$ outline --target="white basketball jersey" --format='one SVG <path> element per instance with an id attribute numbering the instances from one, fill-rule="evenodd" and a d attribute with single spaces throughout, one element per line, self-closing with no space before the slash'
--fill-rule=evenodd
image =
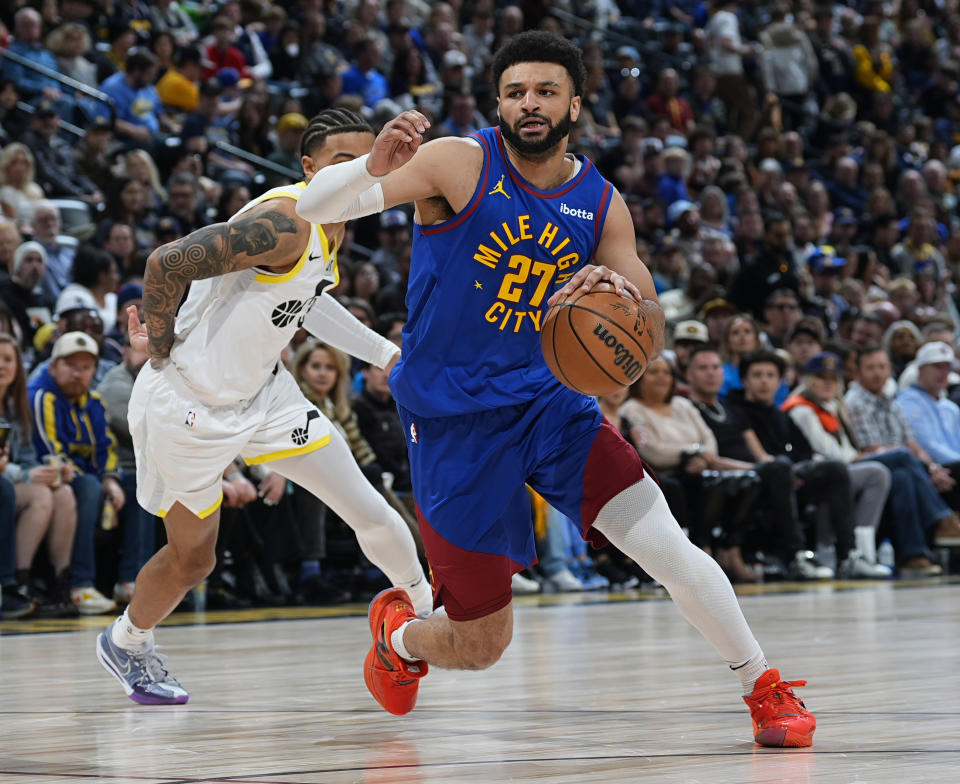
<path id="1" fill-rule="evenodd" d="M 339 276 L 336 258 L 321 227 L 311 226 L 310 241 L 293 269 L 283 275 L 252 268 L 193 282 L 188 297 L 177 316 L 171 358 L 178 372 L 203 403 L 211 406 L 241 404 L 253 398 L 279 369 L 279 357 L 319 294 L 337 283 Z M 306 186 L 302 183 L 272 189 L 244 206 L 236 215 L 241 215 L 255 205 L 274 198 L 299 198 Z"/>

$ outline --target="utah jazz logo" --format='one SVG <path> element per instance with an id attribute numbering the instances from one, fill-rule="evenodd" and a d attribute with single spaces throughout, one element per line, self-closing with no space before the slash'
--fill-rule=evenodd
<path id="1" fill-rule="evenodd" d="M 291 439 L 297 446 L 301 446 L 307 443 L 309 436 L 309 428 L 312 420 L 320 418 L 320 413 L 314 409 L 307 412 L 306 417 L 306 422 L 304 427 L 296 427 L 291 433 Z"/>
<path id="2" fill-rule="evenodd" d="M 501 175 L 500 179 L 494 189 L 489 192 L 488 195 L 494 195 L 498 193 L 504 196 L 509 200 L 512 197 L 504 190 L 503 185 L 505 175 Z"/>
<path id="3" fill-rule="evenodd" d="M 282 329 L 288 326 L 295 320 L 297 320 L 297 326 L 301 327 L 306 316 L 316 299 L 316 295 L 305 301 L 295 300 L 288 300 L 276 306 L 272 312 L 271 317 L 272 323 L 277 327 Z"/>

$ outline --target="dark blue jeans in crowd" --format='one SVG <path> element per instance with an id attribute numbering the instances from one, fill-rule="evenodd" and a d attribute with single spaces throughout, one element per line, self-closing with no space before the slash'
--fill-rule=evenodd
<path id="1" fill-rule="evenodd" d="M 136 497 L 136 476 L 134 472 L 125 472 L 121 483 L 125 496 L 125 504 L 119 515 L 119 521 L 122 533 L 122 550 L 118 567 L 117 582 L 134 582 L 140 569 L 155 552 L 154 534 L 155 530 L 154 517 L 139 506 Z"/>
<path id="2" fill-rule="evenodd" d="M 951 513 L 950 509 L 934 488 L 923 464 L 908 450 L 901 448 L 873 455 L 866 459 L 884 464 L 892 473 L 891 491 L 887 502 L 892 520 L 892 539 L 897 559 L 900 563 L 912 557 L 921 556 L 930 557 L 925 532 Z"/>
<path id="3" fill-rule="evenodd" d="M 7 586 L 14 585 L 16 581 L 16 501 L 14 486 L 10 481 L 0 476 L 0 585 Z"/>
<path id="4" fill-rule="evenodd" d="M 100 519 L 102 504 L 102 484 L 97 476 L 89 474 L 75 476 L 71 484 L 77 502 L 77 523 L 70 571 L 71 587 L 86 587 L 94 585 L 96 572 L 94 535 Z"/>

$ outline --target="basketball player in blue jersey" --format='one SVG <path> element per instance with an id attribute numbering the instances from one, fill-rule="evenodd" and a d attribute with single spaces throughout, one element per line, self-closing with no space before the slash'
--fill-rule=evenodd
<path id="1" fill-rule="evenodd" d="M 613 543 L 668 589 L 675 603 L 741 677 L 757 743 L 772 746 L 810 746 L 816 722 L 787 682 L 769 667 L 718 564 L 683 535 L 654 479 L 646 475 L 638 455 L 602 417 L 596 402 L 561 385 L 548 370 L 539 347 L 539 333 L 548 304 L 603 280 L 640 301 L 662 349 L 663 317 L 649 272 L 636 255 L 634 230 L 624 199 L 583 156 L 566 155 L 568 132 L 579 115 L 585 71 L 579 50 L 569 41 L 541 31 L 513 36 L 492 59 L 500 125 L 463 138 L 442 138 L 419 147 L 428 120 L 417 112 L 406 112 L 384 126 L 369 155 L 319 171 L 297 204 L 297 213 L 315 224 L 345 220 L 414 201 L 416 221 L 402 355 L 389 380 L 405 426 L 422 536 L 431 566 L 436 605 L 446 610 L 418 620 L 402 590 L 385 591 L 371 603 L 369 618 L 374 641 L 363 667 L 367 686 L 384 709 L 400 715 L 414 708 L 419 681 L 430 665 L 460 669 L 484 669 L 497 661 L 512 637 L 511 575 L 536 560 L 526 483 L 576 522 L 592 544 Z"/>
<path id="2" fill-rule="evenodd" d="M 341 221 L 315 226 L 297 216 L 294 207 L 305 184 L 275 188 L 251 202 L 227 222 L 208 226 L 154 251 L 147 262 L 143 303 L 146 325 L 141 325 L 134 307 L 129 312 L 131 344 L 151 357 L 134 384 L 128 411 L 136 456 L 138 502 L 149 512 L 163 517 L 168 541 L 139 572 L 129 608 L 98 637 L 96 652 L 100 662 L 134 701 L 145 704 L 184 704 L 189 696 L 156 653 L 152 630 L 213 568 L 222 494 L 221 474 L 238 454 L 251 464 L 264 464 L 318 496 L 352 527 L 366 556 L 384 571 L 394 585 L 407 588 L 419 613 L 432 611 L 432 596 L 407 525 L 362 475 L 344 438 L 301 393 L 296 382 L 279 360 L 281 352 L 301 324 L 339 348 L 383 369 L 397 360 L 397 346 L 364 327 L 324 291 L 338 280 L 336 250 L 344 234 Z M 354 112 L 328 109 L 310 121 L 302 140 L 302 163 L 308 181 L 323 166 L 369 153 L 374 140 L 371 127 Z"/>

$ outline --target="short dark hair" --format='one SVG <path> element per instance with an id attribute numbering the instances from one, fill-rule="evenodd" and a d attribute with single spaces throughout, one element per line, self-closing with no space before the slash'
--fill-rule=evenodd
<path id="1" fill-rule="evenodd" d="M 109 271 L 115 262 L 113 256 L 107 251 L 88 245 L 81 245 L 76 252 L 73 264 L 73 278 L 75 283 L 89 288 L 97 284 L 102 273 Z"/>
<path id="2" fill-rule="evenodd" d="M 693 348 L 688 355 L 687 362 L 687 367 L 689 367 L 693 360 L 698 354 L 707 353 L 711 353 L 720 356 L 720 349 L 715 345 L 708 343 L 700 343 Z"/>
<path id="3" fill-rule="evenodd" d="M 301 156 L 309 156 L 323 145 L 329 136 L 349 132 L 366 132 L 374 135 L 373 127 L 360 115 L 345 108 L 324 109 L 312 118 L 302 136 L 300 148 Z"/>
<path id="4" fill-rule="evenodd" d="M 125 62 L 125 68 L 128 73 L 134 72 L 139 73 L 157 65 L 158 61 L 155 55 L 148 50 L 140 48 L 134 48 L 128 55 Z"/>
<path id="5" fill-rule="evenodd" d="M 511 37 L 493 56 L 492 65 L 492 78 L 494 90 L 499 94 L 499 82 L 505 70 L 518 63 L 535 62 L 546 62 L 558 64 L 565 68 L 573 84 L 573 96 L 579 96 L 583 94 L 586 72 L 580 49 L 571 41 L 546 31 L 535 30 L 521 33 Z"/>
<path id="6" fill-rule="evenodd" d="M 775 352 L 765 349 L 758 349 L 744 355 L 740 360 L 738 369 L 742 380 L 745 379 L 750 367 L 756 364 L 768 363 L 773 364 L 777 367 L 779 375 L 782 377 L 785 371 L 785 365 L 783 359 Z"/>
<path id="7" fill-rule="evenodd" d="M 788 296 L 798 303 L 799 303 L 800 299 L 796 291 L 788 288 L 778 288 L 770 293 L 764 301 L 764 309 L 771 307 L 776 299 Z"/>
<path id="8" fill-rule="evenodd" d="M 887 354 L 886 350 L 879 344 L 868 344 L 857 350 L 857 366 L 860 367 L 863 360 L 866 356 L 878 353 L 882 353 Z"/>

